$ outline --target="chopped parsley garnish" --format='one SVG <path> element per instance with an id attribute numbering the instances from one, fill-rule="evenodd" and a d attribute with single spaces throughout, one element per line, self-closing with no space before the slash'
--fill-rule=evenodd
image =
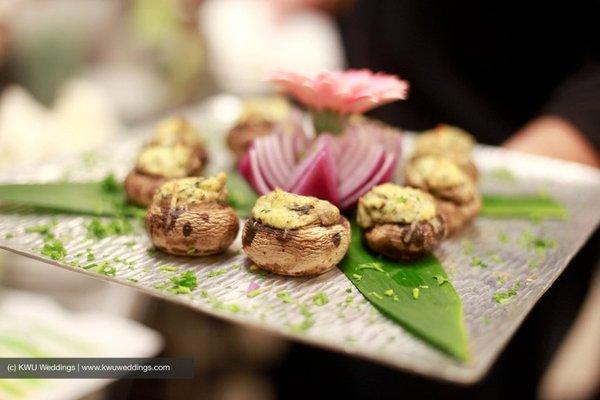
<path id="1" fill-rule="evenodd" d="M 127 280 L 131 282 L 136 283 L 138 282 L 138 279 L 133 277 L 129 277 Z"/>
<path id="2" fill-rule="evenodd" d="M 362 270 L 370 269 L 375 270 L 381 272 L 385 272 L 381 264 L 376 262 L 371 262 L 373 263 L 367 263 L 359 264 L 357 267 L 357 269 Z"/>
<path id="3" fill-rule="evenodd" d="M 413 288 L 412 291 L 412 295 L 413 299 L 417 300 L 419 298 L 420 294 L 420 289 L 418 288 Z"/>
<path id="4" fill-rule="evenodd" d="M 119 192 L 120 188 L 120 185 L 115 176 L 112 172 L 108 174 L 107 174 L 100 183 L 100 186 L 103 193 L 108 194 L 113 194 Z"/>
<path id="5" fill-rule="evenodd" d="M 162 272 L 176 272 L 178 269 L 178 267 L 169 265 L 164 265 L 157 268 Z"/>
<path id="6" fill-rule="evenodd" d="M 471 266 L 474 266 L 482 268 L 486 268 L 489 266 L 479 257 L 475 256 L 473 257 L 472 257 L 470 262 Z"/>
<path id="7" fill-rule="evenodd" d="M 496 274 L 495 272 L 497 282 L 499 285 L 503 285 L 506 283 L 510 276 L 511 275 L 505 272 L 497 272 Z"/>
<path id="8" fill-rule="evenodd" d="M 381 300 L 382 298 L 383 300 L 383 296 L 382 295 L 378 293 L 373 291 L 374 292 L 370 292 L 370 296 L 371 295 L 376 298 Z"/>
<path id="9" fill-rule="evenodd" d="M 304 320 L 297 324 L 291 326 L 291 329 L 295 332 L 304 332 L 314 326 L 315 321 L 313 315 L 310 311 L 306 305 L 300 305 L 300 315 L 304 316 Z"/>
<path id="10" fill-rule="evenodd" d="M 263 289 L 262 288 L 258 288 L 247 292 L 247 297 L 249 298 L 253 298 L 257 296 L 261 293 L 262 293 Z"/>
<path id="11" fill-rule="evenodd" d="M 232 303 L 227 306 L 228 310 L 234 313 L 237 313 L 241 311 L 242 309 L 238 304 Z"/>
<path id="12" fill-rule="evenodd" d="M 181 294 L 189 293 L 197 287 L 197 277 L 194 271 L 189 270 L 182 273 L 172 277 L 170 279 L 171 284 L 174 285 L 170 289 L 170 291 Z"/>
<path id="13" fill-rule="evenodd" d="M 507 234 L 503 232 L 500 232 L 498 235 L 498 240 L 502 243 L 507 243 L 509 242 L 509 238 Z"/>
<path id="14" fill-rule="evenodd" d="M 473 254 L 474 250 L 474 245 L 472 241 L 467 239 L 463 239 L 461 242 L 462 248 L 463 248 L 463 252 L 465 255 L 469 255 Z"/>
<path id="15" fill-rule="evenodd" d="M 328 303 L 329 303 L 329 298 L 326 293 L 321 292 L 316 294 L 312 297 L 313 304 L 317 305 L 318 306 L 322 306 Z"/>
<path id="16" fill-rule="evenodd" d="M 104 261 L 97 266 L 96 271 L 100 274 L 113 277 L 115 276 L 117 271 L 116 267 L 115 267 L 111 265 L 106 261 Z"/>
<path id="17" fill-rule="evenodd" d="M 133 233 L 133 227 L 128 219 L 121 218 L 112 220 L 105 222 L 97 218 L 93 218 L 90 222 L 86 224 L 87 234 L 87 238 L 103 239 L 109 236 L 118 235 L 125 235 Z"/>
<path id="18" fill-rule="evenodd" d="M 216 269 L 208 272 L 205 276 L 209 278 L 215 277 L 223 275 L 227 273 L 227 269 L 225 268 L 219 268 L 221 269 Z"/>
<path id="19" fill-rule="evenodd" d="M 5 239 L 9 240 L 13 238 L 14 238 L 14 234 L 12 233 L 6 233 L 4 236 Z"/>
<path id="20" fill-rule="evenodd" d="M 539 253 L 544 253 L 548 249 L 556 247 L 556 241 L 551 239 L 547 239 L 534 235 L 531 231 L 526 231 L 519 237 L 519 244 L 523 247 L 527 249 L 533 249 Z"/>
<path id="21" fill-rule="evenodd" d="M 494 263 L 498 264 L 502 264 L 504 263 L 504 259 L 500 256 L 497 254 L 493 254 L 490 256 L 490 260 Z"/>
<path id="22" fill-rule="evenodd" d="M 43 236 L 45 240 L 54 238 L 55 237 L 52 231 L 53 226 L 52 226 L 48 224 L 42 224 L 34 226 L 26 228 L 25 229 L 25 233 L 38 233 Z"/>
<path id="23" fill-rule="evenodd" d="M 187 294 L 191 293 L 191 289 L 189 287 L 185 286 L 177 286 L 169 288 L 169 291 L 176 294 Z"/>
<path id="24" fill-rule="evenodd" d="M 153 247 L 149 247 L 151 248 L 147 248 L 146 251 L 147 255 L 148 255 L 152 257 L 156 255 L 157 253 L 157 249 Z"/>
<path id="25" fill-rule="evenodd" d="M 495 293 L 493 297 L 496 302 L 500 304 L 505 304 L 511 302 L 518 293 L 518 291 L 522 285 L 520 284 L 522 283 L 518 282 L 511 287 L 511 288 L 506 291 L 499 291 Z"/>
<path id="26" fill-rule="evenodd" d="M 305 318 L 301 323 L 297 324 L 291 326 L 292 331 L 297 332 L 305 332 L 311 328 L 315 324 L 314 319 L 310 318 Z"/>
<path id="27" fill-rule="evenodd" d="M 431 277 L 436 280 L 438 285 L 440 286 L 447 282 L 449 282 L 447 278 L 443 276 L 439 275 L 435 275 L 435 276 Z"/>
<path id="28" fill-rule="evenodd" d="M 285 292 L 280 292 L 275 295 L 285 303 L 295 303 L 295 301 L 288 292 L 284 291 Z"/>
<path id="29" fill-rule="evenodd" d="M 47 256 L 56 261 L 64 259 L 67 254 L 67 251 L 61 241 L 57 239 L 51 239 L 46 241 L 44 245 L 41 250 L 41 254 Z"/>

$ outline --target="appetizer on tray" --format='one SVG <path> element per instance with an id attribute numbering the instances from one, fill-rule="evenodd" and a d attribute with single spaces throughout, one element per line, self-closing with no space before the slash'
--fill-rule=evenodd
<path id="1" fill-rule="evenodd" d="M 358 203 L 357 218 L 358 225 L 364 229 L 364 238 L 369 247 L 376 252 L 394 259 L 408 260 L 418 258 L 434 250 L 440 243 L 446 233 L 446 224 L 444 219 L 440 214 L 432 196 L 422 190 L 387 183 L 375 187 L 360 198 Z"/>
<path id="2" fill-rule="evenodd" d="M 145 227 L 152 241 L 157 248 L 165 252 L 176 255 L 199 256 L 218 254 L 226 250 L 236 238 L 239 228 L 239 221 L 235 210 L 226 203 L 228 197 L 226 185 L 227 176 L 223 173 L 208 178 L 198 177 L 181 178 L 169 181 L 161 186 L 154 196 L 145 218 Z"/>
<path id="3" fill-rule="evenodd" d="M 229 148 L 234 154 L 236 159 L 239 160 L 249 148 L 253 140 L 271 133 L 275 124 L 287 119 L 292 111 L 290 104 L 283 97 L 267 97 L 250 99 L 244 101 L 243 110 L 235 126 L 229 131 L 226 141 Z"/>
<path id="4" fill-rule="evenodd" d="M 139 154 L 134 168 L 127 176 L 124 183 L 124 187 L 131 202 L 144 207 L 149 205 L 156 190 L 168 180 L 173 179 L 199 175 L 207 161 L 207 153 L 204 147 L 202 139 L 196 129 L 181 117 L 171 117 L 159 123 L 156 128 L 155 135 Z"/>
<path id="5" fill-rule="evenodd" d="M 448 227 L 448 233 L 452 234 L 458 231 L 471 221 L 480 212 L 482 204 L 481 196 L 478 192 L 475 183 L 470 176 L 455 163 L 453 159 L 442 156 L 427 155 L 414 158 L 408 163 L 405 173 L 405 183 L 410 186 L 421 189 L 430 193 L 434 196 L 439 212 L 443 215 Z"/>
<path id="6" fill-rule="evenodd" d="M 362 333 L 367 331 L 376 310 L 423 340 L 459 360 L 468 359 L 469 351 L 461 301 L 442 265 L 446 251 L 434 252 L 447 235 L 460 231 L 477 217 L 483 205 L 477 186 L 478 171 L 471 158 L 475 138 L 458 128 L 441 125 L 416 137 L 414 151 L 404 171 L 399 171 L 403 133 L 398 129 L 360 115 L 376 106 L 407 97 L 408 84 L 394 76 L 362 70 L 324 73 L 312 77 L 281 71 L 270 77 L 307 109 L 293 108 L 285 100 L 248 101 L 237 125 L 228 133 L 227 144 L 241 159 L 238 167 L 243 177 L 222 174 L 200 177 L 208 156 L 198 131 L 181 117 L 161 121 L 122 186 L 111 174 L 103 182 L 38 184 L 25 191 L 18 185 L 5 185 L 3 200 L 25 199 L 25 204 L 93 214 L 95 219 L 85 223 L 86 240 L 94 238 L 98 253 L 73 251 L 80 243 L 67 243 L 51 225 L 30 227 L 17 234 L 39 235 L 37 254 L 88 273 L 95 272 L 170 295 L 191 294 L 187 300 L 199 309 L 238 313 L 258 322 L 270 317 L 269 325 L 299 333 L 317 325 L 318 333 L 326 332 L 330 340 L 339 344 L 341 331 L 326 330 L 331 326 L 347 328 L 356 322 Z M 128 218 L 145 213 L 145 230 L 155 248 L 179 257 L 167 257 L 174 265 L 161 265 Z M 523 240 L 524 251 L 534 251 L 539 258 L 554 242 L 530 235 L 518 239 L 494 232 L 512 245 Z M 467 262 L 490 271 L 499 254 L 486 256 L 478 247 L 466 255 Z M 505 302 L 516 295 L 519 282 L 510 282 L 490 301 Z M 247 217 L 240 235 L 242 251 L 227 251 L 239 234 L 239 217 Z M 526 216 L 539 203 L 521 199 L 518 211 Z M 279 298 L 290 307 L 271 314 L 272 298 Z M 375 338 L 381 331 L 396 333 L 387 320 L 372 331 Z M 495 199 L 504 216 L 513 198 Z M 188 260 L 184 257 L 221 254 L 218 258 Z M 304 320 L 283 320 L 296 309 Z M 544 199 L 545 210 L 556 211 L 557 203 Z M 286 278 L 321 274 L 331 272 L 314 280 Z M 137 240 L 111 240 L 112 235 L 131 235 Z M 124 203 L 123 188 L 129 200 L 147 210 Z M 241 266 L 249 263 L 274 274 Z M 198 279 L 199 274 L 207 278 L 230 274 L 218 280 Z M 342 317 L 357 303 L 352 312 L 349 323 Z M 310 293 L 315 289 L 329 291 L 331 306 L 326 293 Z M 363 306 L 367 301 L 374 305 L 369 314 Z M 114 257 L 115 246 L 123 246 L 123 252 Z M 153 274 L 154 283 L 148 287 L 147 274 Z M 365 301 L 355 301 L 352 296 L 363 294 Z M 327 316 L 312 318 L 319 309 Z M 501 254 L 512 258 L 518 251 Z M 466 254 L 460 254 L 457 263 L 462 263 Z M 402 175 L 405 187 L 396 183 Z M 12 231 L 2 241 L 12 240 Z M 494 203 L 486 196 L 486 207 Z M 287 289 L 299 295 L 293 299 Z"/>
<path id="7" fill-rule="evenodd" d="M 243 249 L 251 260 L 260 267 L 281 275 L 300 276 L 321 274 L 335 267 L 347 252 L 350 241 L 350 225 L 347 219 L 339 213 L 339 209 L 327 201 L 307 196 L 301 196 L 278 189 L 260 197 L 253 208 L 251 217 L 244 226 L 242 237 Z"/>

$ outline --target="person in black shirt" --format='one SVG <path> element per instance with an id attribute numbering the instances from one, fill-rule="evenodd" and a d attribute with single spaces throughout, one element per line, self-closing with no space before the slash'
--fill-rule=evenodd
<path id="1" fill-rule="evenodd" d="M 342 34 L 349 68 L 364 68 L 396 74 L 410 82 L 411 88 L 408 100 L 379 107 L 370 115 L 406 129 L 418 131 L 432 128 L 439 123 L 457 125 L 472 133 L 481 142 L 573 161 L 600 167 L 600 27 L 600 2 L 588 0 L 560 2 L 509 0 L 500 2 L 410 0 L 287 0 L 335 12 Z M 397 398 L 411 396 L 422 398 L 475 398 L 479 399 L 528 398 L 535 396 L 538 382 L 576 314 L 588 288 L 591 274 L 599 257 L 599 235 L 596 234 L 537 305 L 485 380 L 473 388 L 460 388 L 433 382 L 363 362 L 296 346 L 279 372 L 280 392 L 285 398 L 304 398 L 326 386 L 334 389 L 339 398 Z M 302 384 L 297 386 L 294 372 L 302 368 Z"/>
<path id="2" fill-rule="evenodd" d="M 411 130 L 423 130 L 442 122 L 460 126 L 474 134 L 480 142 L 504 145 L 511 148 L 600 166 L 598 151 L 600 144 L 600 34 L 597 21 L 600 13 L 598 1 L 580 1 L 567 4 L 541 1 L 506 1 L 498 3 L 470 1 L 437 2 L 428 0 L 356 0 L 339 17 L 349 66 L 398 74 L 412 84 L 409 101 L 395 103 L 375 111 L 374 115 L 384 120 Z"/>

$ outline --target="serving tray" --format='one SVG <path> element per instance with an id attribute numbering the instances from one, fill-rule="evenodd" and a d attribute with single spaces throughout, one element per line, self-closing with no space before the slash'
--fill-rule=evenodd
<path id="1" fill-rule="evenodd" d="M 207 314 L 239 324 L 430 377 L 461 383 L 472 383 L 481 379 L 536 302 L 557 278 L 594 230 L 600 219 L 600 172 L 580 165 L 478 145 L 473 156 L 482 173 L 480 188 L 484 194 L 528 195 L 544 192 L 563 203 L 569 211 L 566 220 L 541 221 L 480 218 L 463 233 L 444 242 L 436 254 L 443 264 L 463 302 L 465 322 L 469 337 L 471 356 L 469 361 L 460 363 L 432 348 L 383 316 L 368 303 L 338 269 L 315 278 L 288 278 L 253 270 L 244 257 L 239 237 L 228 252 L 220 256 L 200 258 L 174 257 L 152 252 L 150 242 L 139 224 L 134 224 L 134 233 L 99 240 L 87 238 L 86 225 L 92 217 L 68 215 L 39 215 L 11 206 L 0 207 L 0 248 L 43 261 L 48 264 L 131 287 L 160 298 L 187 306 Z M 151 125 L 135 129 L 132 134 L 96 152 L 0 174 L 0 182 L 54 181 L 60 179 L 79 181 L 99 180 L 112 170 L 119 178 L 125 175 L 142 143 L 151 133 Z M 225 132 L 239 112 L 240 102 L 236 98 L 222 95 L 180 112 L 201 127 L 211 149 L 211 171 L 229 168 L 231 161 L 222 144 Z M 59 263 L 41 255 L 43 240 L 39 233 L 26 233 L 27 227 L 51 223 L 55 235 L 62 238 L 68 253 Z M 191 293 L 175 294 L 168 290 L 169 278 L 187 270 L 196 271 L 199 286 Z M 95 255 L 94 263 L 108 262 L 117 269 L 114 277 L 73 266 L 83 264 L 89 251 Z M 404 151 L 410 152 L 411 136 L 406 136 Z M 315 296 L 322 298 L 323 292 L 329 301 L 315 301 Z"/>

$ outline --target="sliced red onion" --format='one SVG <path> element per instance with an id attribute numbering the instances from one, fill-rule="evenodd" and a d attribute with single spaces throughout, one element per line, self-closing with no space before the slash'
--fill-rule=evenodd
<path id="1" fill-rule="evenodd" d="M 340 207 L 343 210 L 348 209 L 355 205 L 359 198 L 373 187 L 390 179 L 393 175 L 397 162 L 397 157 L 392 154 L 387 154 L 381 167 L 373 177 L 361 187 L 349 196 L 341 200 Z"/>
<path id="2" fill-rule="evenodd" d="M 307 164 L 307 168 L 303 170 L 300 180 L 290 189 L 291 192 L 303 195 L 318 197 L 322 199 L 326 199 L 335 204 L 339 204 L 340 198 L 337 185 L 337 177 L 335 165 L 335 161 L 333 157 L 331 146 L 325 146 L 318 151 L 316 156 L 311 163 Z"/>
<path id="3" fill-rule="evenodd" d="M 313 196 L 328 200 L 345 210 L 355 205 L 358 198 L 376 185 L 391 179 L 395 171 L 401 152 L 401 136 L 397 130 L 371 123 L 351 124 L 343 136 L 335 137 L 329 134 L 323 134 L 310 141 L 298 124 L 292 125 L 292 130 L 279 126 L 275 128 L 273 134 L 256 139 L 241 161 L 239 167 L 240 171 L 259 194 L 265 194 L 279 186 L 293 193 Z"/>
<path id="4" fill-rule="evenodd" d="M 341 198 L 345 198 L 354 192 L 368 181 L 381 167 L 385 159 L 386 154 L 381 146 L 372 146 L 366 154 L 364 158 L 358 161 L 354 171 L 350 176 L 339 185 L 339 189 Z"/>
<path id="5" fill-rule="evenodd" d="M 249 181 L 254 188 L 258 193 L 262 195 L 267 193 L 273 190 L 267 184 L 261 172 L 257 158 L 256 150 L 253 148 L 248 151 L 249 157 L 248 163 L 249 169 L 248 173 L 250 178 Z M 242 166 L 242 164 L 239 165 Z"/>

